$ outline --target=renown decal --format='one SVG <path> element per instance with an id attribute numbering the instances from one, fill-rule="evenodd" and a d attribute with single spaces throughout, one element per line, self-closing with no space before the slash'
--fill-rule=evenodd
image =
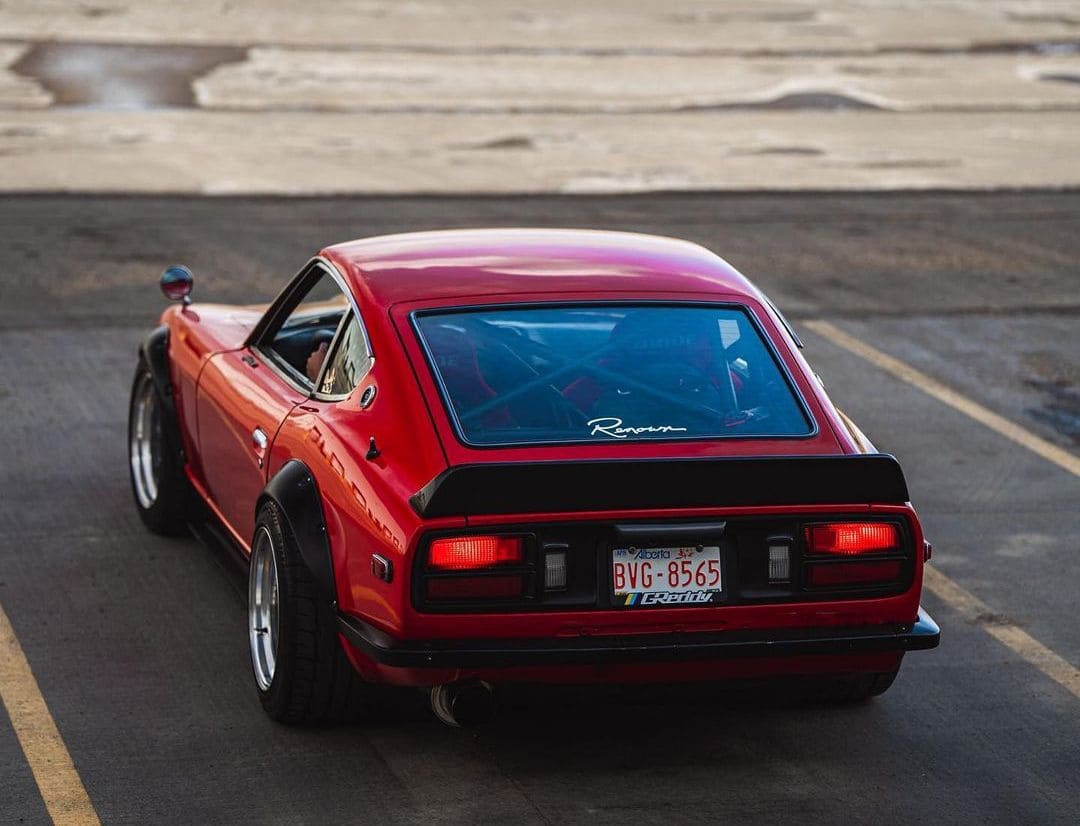
<path id="1" fill-rule="evenodd" d="M 587 424 L 592 427 L 591 435 L 605 435 L 618 439 L 624 439 L 631 435 L 639 435 L 649 433 L 662 433 L 685 432 L 688 428 L 668 425 L 624 426 L 622 419 L 615 417 L 601 417 L 589 420 Z"/>

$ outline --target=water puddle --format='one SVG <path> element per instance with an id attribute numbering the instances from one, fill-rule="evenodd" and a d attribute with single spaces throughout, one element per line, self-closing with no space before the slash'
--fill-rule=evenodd
<path id="1" fill-rule="evenodd" d="M 773 110 L 788 111 L 814 111 L 881 110 L 883 107 L 851 95 L 825 91 L 807 91 L 785 94 L 768 100 L 679 106 L 675 111 L 769 111 Z"/>
<path id="2" fill-rule="evenodd" d="M 241 61 L 246 58 L 246 48 L 161 45 L 133 45 L 62 43 L 43 43 L 34 46 L 11 67 L 18 74 L 36 80 L 53 94 L 56 105 L 81 109 L 136 110 L 191 107 L 195 105 L 191 82 L 221 64 Z"/>
<path id="3" fill-rule="evenodd" d="M 1039 76 L 1040 80 L 1065 83 L 1080 84 L 1080 74 L 1060 73 L 1044 73 Z"/>

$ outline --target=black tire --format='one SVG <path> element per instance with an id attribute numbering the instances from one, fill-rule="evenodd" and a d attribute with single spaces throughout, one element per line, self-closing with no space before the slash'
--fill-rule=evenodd
<path id="1" fill-rule="evenodd" d="M 863 702 L 884 693 L 891 687 L 899 672 L 899 668 L 890 672 L 854 674 L 831 678 L 815 688 L 814 699 L 821 702 L 835 704 L 853 704 Z"/>
<path id="2" fill-rule="evenodd" d="M 373 687 L 362 680 L 345 655 L 338 637 L 336 616 L 303 562 L 294 537 L 273 503 L 267 503 L 259 511 L 256 522 L 256 542 L 264 528 L 269 536 L 277 569 L 278 595 L 278 632 L 274 670 L 269 686 L 266 690 L 260 685 L 254 642 L 250 647 L 257 688 L 262 706 L 271 718 L 279 722 L 312 724 L 341 722 L 354 719 L 365 710 L 370 700 Z M 249 604 L 254 590 L 249 587 Z M 253 615 L 249 610 L 249 625 Z"/>
<path id="3" fill-rule="evenodd" d="M 135 505 L 142 521 L 151 532 L 167 536 L 178 536 L 186 534 L 192 498 L 190 484 L 184 473 L 179 434 L 175 420 L 167 413 L 168 408 L 157 389 L 146 363 L 141 358 L 134 377 L 129 404 L 128 435 L 129 473 Z M 145 444 L 150 449 L 150 458 L 140 459 L 135 439 L 136 431 L 141 427 L 146 436 Z M 140 474 L 152 474 L 152 485 L 136 477 Z M 152 406 L 146 416 L 142 418 L 143 405 Z"/>

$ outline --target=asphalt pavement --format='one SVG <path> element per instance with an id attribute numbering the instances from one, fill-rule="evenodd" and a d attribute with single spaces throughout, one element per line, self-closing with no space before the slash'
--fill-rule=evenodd
<path id="1" fill-rule="evenodd" d="M 127 397 L 136 346 L 164 305 L 155 282 L 164 265 L 185 262 L 195 271 L 197 300 L 267 301 L 319 246 L 353 237 L 433 227 L 500 225 L 582 226 L 654 232 L 701 241 L 759 283 L 796 323 L 821 318 L 915 367 L 1046 440 L 1075 453 L 1080 443 L 1080 192 L 674 195 L 582 197 L 306 199 L 10 196 L 0 202 L 0 599 L 101 823 L 781 823 L 1080 823 L 1080 698 L 986 632 L 996 624 L 1014 624 L 1070 663 L 1080 663 L 1080 629 L 1075 612 L 1080 543 L 1080 478 L 804 328 L 806 353 L 835 399 L 884 450 L 898 454 L 935 551 L 932 564 L 992 609 L 972 621 L 930 593 L 923 602 L 944 629 L 941 648 L 909 655 L 896 685 L 879 700 L 853 707 L 810 706 L 706 686 L 602 691 L 528 691 L 510 695 L 496 722 L 473 732 L 444 728 L 413 696 L 388 706 L 368 722 L 339 728 L 287 729 L 263 717 L 247 662 L 243 590 L 225 560 L 192 539 L 166 540 L 145 532 L 129 499 L 125 437 Z M 0 706 L 0 823 L 48 824 L 48 814 L 10 719 Z"/>

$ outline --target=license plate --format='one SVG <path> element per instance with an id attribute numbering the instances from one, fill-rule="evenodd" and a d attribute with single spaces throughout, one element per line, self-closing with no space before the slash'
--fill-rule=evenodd
<path id="1" fill-rule="evenodd" d="M 701 605 L 719 601 L 722 595 L 720 553 L 719 546 L 692 547 L 617 548 L 612 551 L 612 576 L 614 604 L 625 606 L 658 606 Z"/>

